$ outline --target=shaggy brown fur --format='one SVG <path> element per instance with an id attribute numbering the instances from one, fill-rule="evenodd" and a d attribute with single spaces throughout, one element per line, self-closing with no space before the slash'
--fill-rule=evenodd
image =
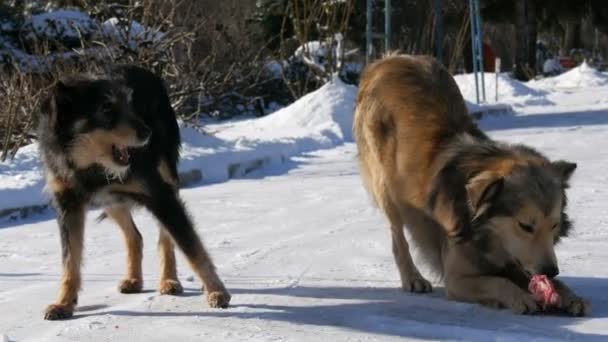
<path id="1" fill-rule="evenodd" d="M 463 99 L 451 75 L 433 58 L 393 55 L 368 66 L 361 78 L 353 129 L 358 147 L 361 173 L 365 185 L 376 203 L 385 213 L 390 223 L 393 253 L 399 270 L 404 291 L 431 292 L 431 284 L 422 276 L 412 260 L 403 230 L 405 224 L 428 264 L 444 278 L 448 298 L 508 308 L 518 313 L 534 312 L 540 308 L 526 289 L 531 275 L 544 274 L 553 277 L 559 273 L 553 246 L 569 231 L 570 223 L 565 212 L 567 183 L 577 164 L 562 161 L 552 162 L 538 152 L 525 146 L 501 144 L 491 140 L 477 127 L 468 113 Z M 573 293 L 562 283 L 554 279 L 562 299 L 560 309 L 572 315 L 584 315 L 589 309 L 589 304 Z"/>

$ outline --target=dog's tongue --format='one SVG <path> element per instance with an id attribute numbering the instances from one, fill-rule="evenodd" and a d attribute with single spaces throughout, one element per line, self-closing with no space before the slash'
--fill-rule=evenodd
<path id="1" fill-rule="evenodd" d="M 130 156 L 127 148 L 118 148 L 119 157 L 122 162 L 127 163 L 129 160 Z"/>

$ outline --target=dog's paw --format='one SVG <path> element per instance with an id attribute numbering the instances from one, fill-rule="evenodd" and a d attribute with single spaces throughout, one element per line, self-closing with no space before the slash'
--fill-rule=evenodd
<path id="1" fill-rule="evenodd" d="M 540 307 L 535 299 L 531 295 L 525 294 L 517 298 L 512 299 L 509 303 L 505 303 L 508 308 L 515 314 L 533 314 L 539 312 Z"/>
<path id="2" fill-rule="evenodd" d="M 210 307 L 215 308 L 227 308 L 231 299 L 231 295 L 225 290 L 223 291 L 214 291 L 210 292 L 207 296 L 208 303 Z"/>
<path id="3" fill-rule="evenodd" d="M 571 297 L 562 298 L 562 302 L 560 306 L 560 310 L 572 316 L 578 317 L 587 316 L 591 313 L 591 303 L 578 296 L 569 296 Z"/>
<path id="4" fill-rule="evenodd" d="M 119 283 L 118 288 L 119 292 L 124 294 L 128 294 L 137 293 L 141 292 L 143 285 L 142 281 L 140 279 L 130 278 L 125 278 Z"/>
<path id="5" fill-rule="evenodd" d="M 416 276 L 403 282 L 402 287 L 403 291 L 408 292 L 423 293 L 432 292 L 432 286 L 430 282 L 421 276 Z"/>
<path id="6" fill-rule="evenodd" d="M 177 295 L 183 293 L 183 288 L 181 284 L 178 280 L 169 279 L 165 279 L 160 282 L 158 290 L 160 294 L 165 295 Z"/>
<path id="7" fill-rule="evenodd" d="M 44 317 L 45 320 L 59 320 L 71 318 L 73 315 L 73 306 L 69 305 L 61 304 L 50 304 L 46 309 Z"/>
<path id="8" fill-rule="evenodd" d="M 504 306 L 500 301 L 496 300 L 482 300 L 478 302 L 481 305 L 489 308 L 498 310 L 499 309 L 503 309 L 504 307 Z"/>

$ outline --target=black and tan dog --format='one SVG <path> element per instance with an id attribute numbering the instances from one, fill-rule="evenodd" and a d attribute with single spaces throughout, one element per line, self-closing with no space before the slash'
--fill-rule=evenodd
<path id="1" fill-rule="evenodd" d="M 506 307 L 518 313 L 534 312 L 540 308 L 527 289 L 530 277 L 541 273 L 554 278 L 559 272 L 554 246 L 567 233 L 571 225 L 565 212 L 568 181 L 577 164 L 564 161 L 552 162 L 538 152 L 528 147 L 498 143 L 486 136 L 471 119 L 459 90 L 451 75 L 433 58 L 392 55 L 368 66 L 361 78 L 354 121 L 354 131 L 358 147 L 361 172 L 366 188 L 390 221 L 393 253 L 399 270 L 404 291 L 429 292 L 432 286 L 420 273 L 413 261 L 403 231 L 404 224 L 427 261 L 444 279 L 447 295 L 450 299 L 480 303 L 496 307 Z M 589 304 L 576 295 L 561 282 L 553 279 L 561 299 L 559 309 L 572 315 L 585 315 L 589 309 Z"/>
<path id="2" fill-rule="evenodd" d="M 176 117 L 161 79 L 145 69 L 132 66 L 117 66 L 103 75 L 74 77 L 58 82 L 41 110 L 38 131 L 41 157 L 45 168 L 48 190 L 52 195 L 57 212 L 62 249 L 63 272 L 58 300 L 47 308 L 45 318 L 51 320 L 72 317 L 81 283 L 81 265 L 85 216 L 88 205 L 103 206 L 105 216 L 115 221 L 123 233 L 127 251 L 127 272 L 119 287 L 121 293 L 134 293 L 142 290 L 142 238 L 132 219 L 131 210 L 134 206 L 144 206 L 156 217 L 160 225 L 158 248 L 161 269 L 159 291 L 163 294 L 176 294 L 183 291 L 177 276 L 174 243 L 183 251 L 193 269 L 203 281 L 209 305 L 213 307 L 228 307 L 230 298 L 179 197 L 177 186 L 177 167 L 180 145 L 180 135 Z"/>

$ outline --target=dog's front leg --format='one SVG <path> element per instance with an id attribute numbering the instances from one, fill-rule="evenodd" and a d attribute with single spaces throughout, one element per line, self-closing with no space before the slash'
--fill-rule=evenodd
<path id="1" fill-rule="evenodd" d="M 488 306 L 499 308 L 505 307 L 517 314 L 527 314 L 539 311 L 539 306 L 531 294 L 525 291 L 506 278 L 491 276 L 462 276 L 454 279 L 446 279 L 446 290 L 448 299 L 469 302 L 476 302 Z"/>
<path id="2" fill-rule="evenodd" d="M 560 298 L 560 302 L 559 307 L 560 310 L 573 316 L 585 316 L 590 314 L 591 308 L 591 303 L 578 296 L 567 286 L 559 280 L 554 279 L 552 281 L 558 294 Z"/>
<path id="3" fill-rule="evenodd" d="M 168 233 L 185 255 L 192 268 L 202 281 L 207 292 L 207 301 L 211 307 L 226 308 L 229 304 L 231 296 L 216 272 L 215 267 L 200 238 L 194 229 L 192 222 L 187 213 L 185 208 L 178 195 L 171 187 L 160 185 L 150 191 L 154 191 L 148 200 L 143 203 L 151 211 L 165 228 Z"/>
<path id="4" fill-rule="evenodd" d="M 74 309 L 77 303 L 78 293 L 81 283 L 81 275 L 80 270 L 82 257 L 85 213 L 81 200 L 69 193 L 55 194 L 55 204 L 58 214 L 57 220 L 59 225 L 62 250 L 62 257 L 63 271 L 58 298 L 56 302 L 48 306 L 45 313 L 45 319 L 50 320 L 55 320 L 69 318 L 73 315 Z"/>

